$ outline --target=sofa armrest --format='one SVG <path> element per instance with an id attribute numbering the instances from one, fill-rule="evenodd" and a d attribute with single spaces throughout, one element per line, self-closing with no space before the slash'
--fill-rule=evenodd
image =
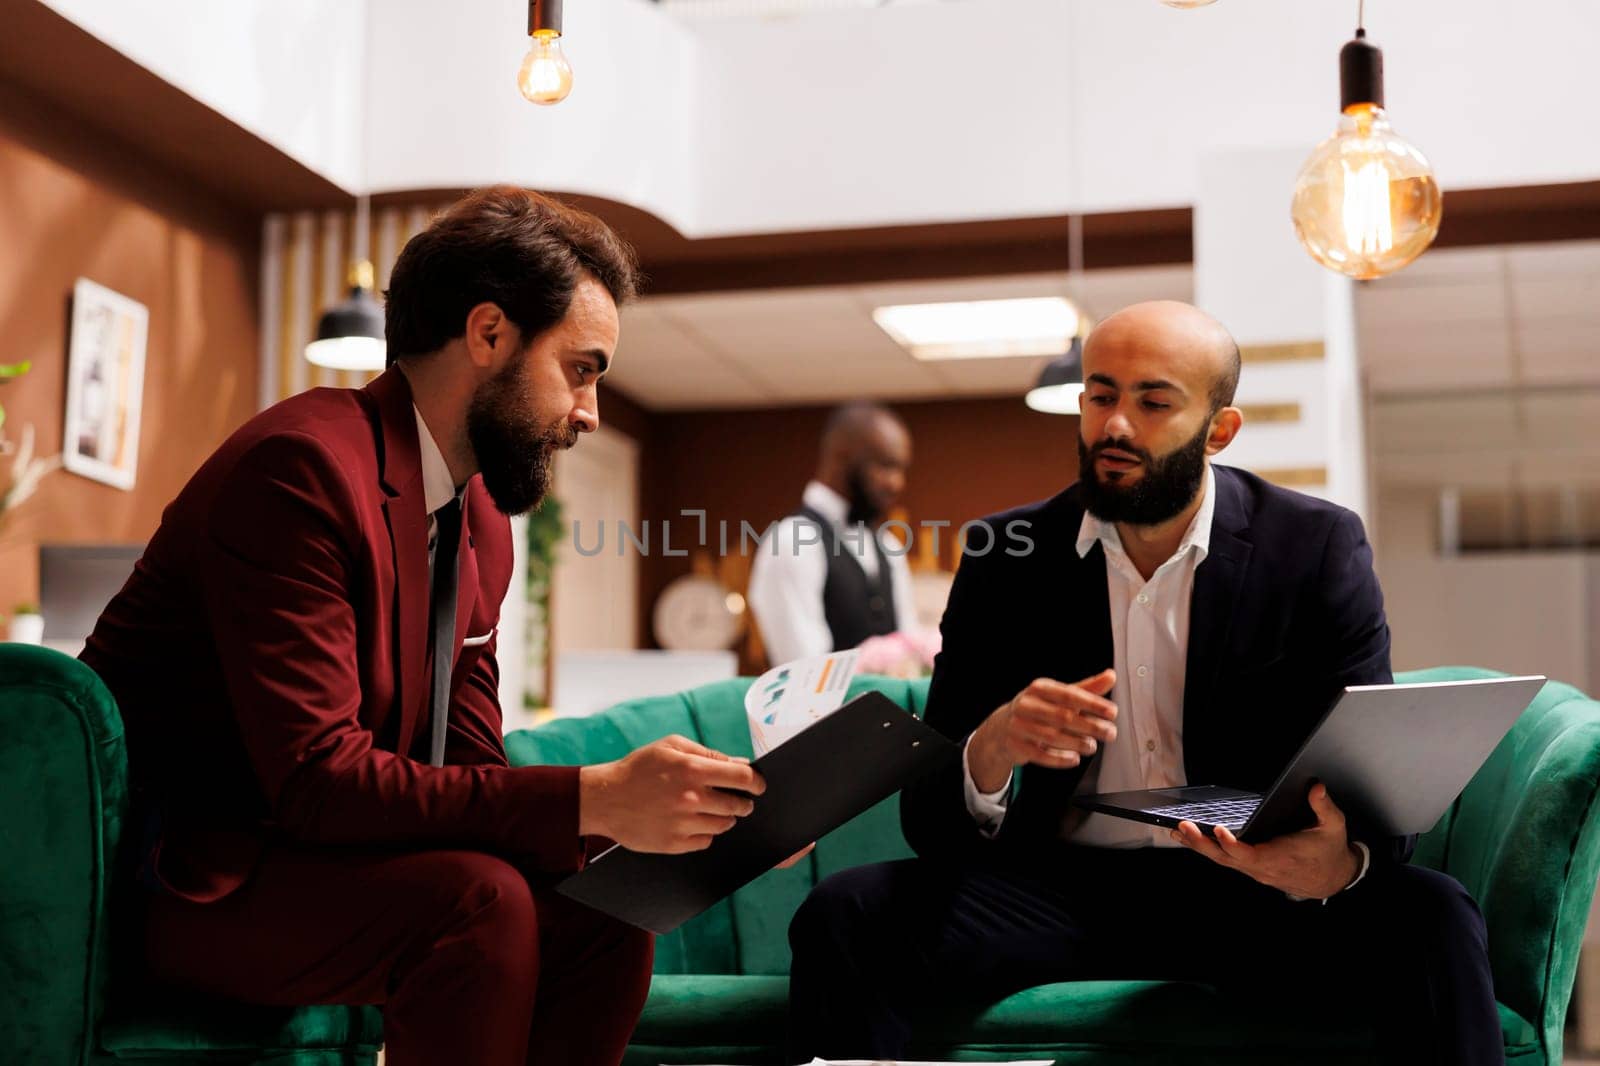
<path id="1" fill-rule="evenodd" d="M 1471 781 L 1418 857 L 1462 882 L 1485 915 L 1497 998 L 1537 1027 L 1547 1062 L 1560 1061 L 1563 1029 L 1600 864 L 1600 705 L 1569 685 L 1549 681 Z M 1443 668 L 1401 676 L 1402 682 L 1500 676 L 1491 671 L 1468 668 Z"/>
<path id="2" fill-rule="evenodd" d="M 7 1058 L 20 1062 L 80 1063 L 87 1060 L 103 1005 L 110 966 L 109 903 L 113 866 L 127 804 L 126 760 L 120 716 L 105 686 L 89 668 L 59 653 L 24 645 L 0 644 L 0 855 L 0 985 L 9 991 L 0 1000 L 0 1031 L 6 1034 Z"/>

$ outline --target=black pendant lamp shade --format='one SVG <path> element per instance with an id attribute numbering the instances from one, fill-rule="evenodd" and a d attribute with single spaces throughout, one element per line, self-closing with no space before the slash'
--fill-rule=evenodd
<path id="1" fill-rule="evenodd" d="M 1029 408 L 1045 413 L 1060 414 L 1080 414 L 1079 397 L 1084 390 L 1082 354 L 1082 338 L 1074 335 L 1067 351 L 1050 362 L 1042 369 L 1035 387 L 1027 393 L 1025 401 Z"/>
<path id="2" fill-rule="evenodd" d="M 316 339 L 323 340 L 344 337 L 366 337 L 382 341 L 385 337 L 383 311 L 369 291 L 360 287 L 352 287 L 347 299 L 329 309 L 320 319 Z"/>
<path id="3" fill-rule="evenodd" d="M 383 310 L 373 295 L 370 264 L 362 263 L 353 270 L 348 298 L 326 310 L 319 319 L 315 340 L 306 348 L 306 357 L 312 364 L 336 370 L 372 371 L 385 369 L 386 349 Z"/>
<path id="4" fill-rule="evenodd" d="M 1381 50 L 1367 39 L 1365 28 L 1358 28 L 1355 37 L 1344 45 L 1340 53 L 1341 111 L 1347 111 L 1352 107 L 1365 104 L 1380 107 L 1384 107 L 1383 78 L 1383 58 Z"/>

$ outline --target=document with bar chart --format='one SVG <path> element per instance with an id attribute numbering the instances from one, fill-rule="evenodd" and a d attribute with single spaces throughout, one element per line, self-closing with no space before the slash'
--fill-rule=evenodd
<path id="1" fill-rule="evenodd" d="M 858 652 L 851 650 L 793 661 L 768 671 L 751 686 L 745 700 L 754 754 L 760 757 L 835 711 L 842 705 L 856 671 Z"/>

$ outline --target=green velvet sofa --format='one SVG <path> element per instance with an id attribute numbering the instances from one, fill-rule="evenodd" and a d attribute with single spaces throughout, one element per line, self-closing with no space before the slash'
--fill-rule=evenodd
<path id="1" fill-rule="evenodd" d="M 71 658 L 37 647 L 0 643 L 0 1063 L 34 1066 L 99 1066 L 134 1063 L 144 1066 L 192 1066 L 203 1063 L 315 1066 L 373 1066 L 381 1043 L 381 1017 L 375 1008 L 320 1007 L 277 1009 L 210 1001 L 143 988 L 138 981 L 113 980 L 114 943 L 123 904 L 139 889 L 117 878 L 119 851 L 132 836 L 127 827 L 127 764 L 121 718 L 107 690 L 91 670 Z"/>
<path id="2" fill-rule="evenodd" d="M 0 1061 L 42 1066 L 125 1063 L 164 1066 L 205 1062 L 307 1066 L 367 1066 L 382 1040 L 380 1017 L 372 1008 L 270 1009 L 207 1001 L 112 981 L 113 938 L 126 888 L 111 890 L 126 809 L 126 762 L 120 719 L 99 679 L 73 660 L 37 648 L 0 646 Z M 1451 872 L 1474 892 L 1487 917 L 1508 1057 L 1515 1066 L 1560 1062 L 1563 1023 L 1600 859 L 1600 830 L 1593 812 L 1600 781 L 1600 706 L 1567 685 L 1550 684 L 1443 820 L 1419 844 L 1416 861 Z M 815 881 L 844 867 L 908 855 L 892 799 L 824 838 L 813 855 L 792 870 L 771 872 L 659 942 L 653 991 L 629 1054 L 629 1063 L 778 1063 L 785 1022 L 788 919 Z M 1097 982 L 1045 986 L 964 1016 L 945 1017 L 926 1033 L 920 1057 L 981 1061 L 1048 1057 L 1059 1063 L 1357 1063 L 1371 1058 L 1360 1027 L 1319 1025 L 1314 1019 L 1248 1019 L 1234 1012 L 1220 1021 L 1215 993 L 1203 986 L 1156 982 Z M 517 764 L 602 762 L 671 732 L 732 752 L 749 753 L 741 706 L 745 682 L 731 680 L 674 696 L 628 703 L 587 719 L 565 719 L 507 736 L 508 755 Z M 926 684 L 867 678 L 860 682 L 921 713 Z M 1405 676 L 1414 681 L 1491 675 L 1481 670 L 1450 667 Z"/>
<path id="3" fill-rule="evenodd" d="M 1516 1066 L 1561 1062 L 1563 1025 L 1591 900 L 1600 870 L 1600 823 L 1595 807 L 1600 780 L 1600 706 L 1569 685 L 1549 683 L 1441 822 L 1420 840 L 1414 861 L 1452 874 L 1475 895 L 1487 920 L 1508 1062 Z M 1249 1017 L 1237 1010 L 1219 1012 L 1217 995 L 1206 986 L 1161 982 L 1083 982 L 1038 987 L 967 1015 L 942 1017 L 923 1034 L 912 1058 L 967 1061 L 1052 1059 L 1059 1064 L 1286 1064 L 1371 1062 L 1371 1036 L 1347 1019 Z M 770 872 L 657 943 L 656 976 L 627 1061 L 630 1066 L 663 1063 L 781 1063 L 786 1010 L 789 919 L 814 883 L 839 869 L 912 854 L 900 834 L 897 801 L 891 798 L 823 839 L 810 858 L 791 869 Z M 515 764 L 604 762 L 672 732 L 733 754 L 750 754 L 741 701 L 749 681 L 728 681 L 667 697 L 627 703 L 586 719 L 563 719 L 506 737 L 508 755 Z M 856 681 L 854 692 L 871 686 L 920 715 L 927 683 L 873 678 Z M 1479 668 L 1443 668 L 1402 675 L 1401 682 L 1497 676 Z"/>

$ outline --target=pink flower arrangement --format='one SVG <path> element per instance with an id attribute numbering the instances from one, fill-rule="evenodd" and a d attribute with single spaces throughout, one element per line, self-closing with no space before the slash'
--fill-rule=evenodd
<path id="1" fill-rule="evenodd" d="M 931 673 L 934 660 L 941 646 L 941 636 L 937 629 L 917 629 L 868 638 L 858 646 L 857 672 L 864 674 L 876 674 L 899 678 L 914 679 Z"/>

